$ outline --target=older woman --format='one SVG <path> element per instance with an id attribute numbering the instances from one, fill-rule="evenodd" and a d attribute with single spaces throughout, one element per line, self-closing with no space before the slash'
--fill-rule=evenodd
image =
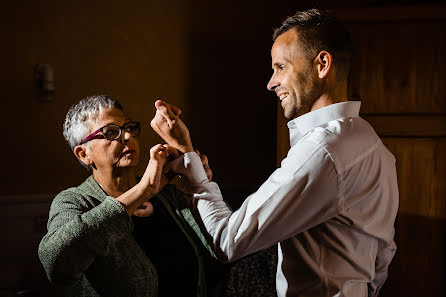
<path id="1" fill-rule="evenodd" d="M 204 275 L 205 266 L 210 263 L 212 252 L 209 248 L 191 210 L 192 206 L 173 185 L 167 185 L 159 192 L 162 184 L 162 170 L 168 156 L 166 148 L 161 145 L 154 146 L 150 151 L 150 160 L 142 178 L 138 180 L 135 170 L 140 158 L 139 140 L 140 124 L 127 116 L 118 102 L 107 96 L 94 96 L 82 100 L 69 110 L 64 125 L 64 135 L 76 157 L 93 174 L 80 185 L 63 191 L 54 198 L 50 210 L 47 233 L 39 245 L 39 257 L 51 282 L 64 287 L 67 296 L 176 296 L 206 296 L 206 289 Z M 207 164 L 206 156 L 201 159 Z M 210 176 L 210 169 L 206 166 Z"/>

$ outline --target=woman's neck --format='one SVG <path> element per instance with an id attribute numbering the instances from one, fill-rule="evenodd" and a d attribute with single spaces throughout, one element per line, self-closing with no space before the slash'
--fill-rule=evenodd
<path id="1" fill-rule="evenodd" d="M 113 171 L 105 172 L 97 170 L 93 170 L 93 176 L 96 181 L 109 196 L 116 197 L 120 196 L 131 188 L 137 183 L 136 174 L 135 168 L 126 168 L 124 169 L 117 169 Z"/>

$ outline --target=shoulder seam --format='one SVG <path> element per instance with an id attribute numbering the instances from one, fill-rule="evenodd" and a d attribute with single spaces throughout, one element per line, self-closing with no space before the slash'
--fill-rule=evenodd
<path id="1" fill-rule="evenodd" d="M 338 212 L 341 212 L 343 207 L 342 205 L 341 207 L 341 201 L 343 201 L 343 198 L 341 189 L 343 189 L 343 183 L 341 178 L 340 177 L 340 172 L 336 163 L 334 159 L 328 150 L 321 144 L 317 142 L 310 140 L 306 140 L 306 141 L 314 144 L 319 147 L 328 155 L 330 159 L 333 164 L 336 174 L 338 189 L 337 198 L 338 196 Z"/>

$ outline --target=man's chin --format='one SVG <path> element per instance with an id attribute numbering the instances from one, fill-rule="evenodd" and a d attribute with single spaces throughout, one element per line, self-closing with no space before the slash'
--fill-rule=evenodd
<path id="1" fill-rule="evenodd" d="M 297 111 L 293 109 L 290 110 L 285 107 L 283 108 L 284 112 L 284 116 L 287 120 L 291 120 L 295 119 L 298 115 L 297 116 Z"/>

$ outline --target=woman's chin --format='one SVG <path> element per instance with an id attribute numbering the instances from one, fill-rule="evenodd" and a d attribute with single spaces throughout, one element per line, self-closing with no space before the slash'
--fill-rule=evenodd
<path id="1" fill-rule="evenodd" d="M 122 161 L 117 164 L 118 169 L 119 168 L 124 169 L 130 169 L 135 168 L 138 164 L 139 163 L 138 160 L 120 160 Z"/>
<path id="2" fill-rule="evenodd" d="M 139 161 L 139 157 L 133 154 L 129 154 L 131 155 L 126 155 L 121 158 L 118 163 L 118 167 L 135 167 L 138 165 Z"/>

